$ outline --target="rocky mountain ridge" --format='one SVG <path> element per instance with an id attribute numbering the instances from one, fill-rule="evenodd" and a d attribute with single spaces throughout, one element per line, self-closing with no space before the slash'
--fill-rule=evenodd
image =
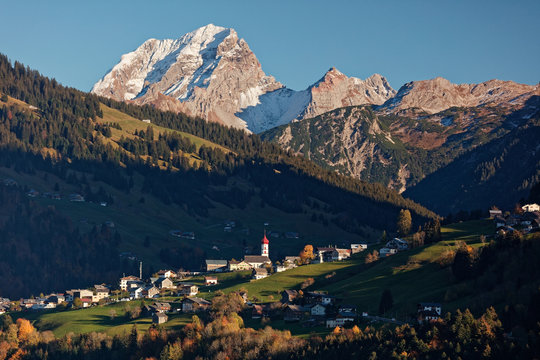
<path id="1" fill-rule="evenodd" d="M 123 55 L 120 62 L 93 87 L 92 93 L 122 101 L 129 101 L 139 104 L 152 104 L 163 110 L 182 112 L 235 127 L 257 132 L 289 122 L 318 115 L 336 108 L 350 105 L 371 104 L 381 105 L 395 94 L 385 78 L 377 74 L 365 80 L 346 76 L 334 68 L 330 69 L 323 78 L 303 91 L 291 90 L 264 73 L 259 62 L 245 41 L 239 38 L 235 30 L 209 24 L 175 40 L 148 40 L 133 52 Z"/>
<path id="2" fill-rule="evenodd" d="M 405 84 L 396 92 L 382 75 L 375 74 L 364 80 L 347 76 L 334 68 L 329 69 L 322 78 L 304 90 L 298 91 L 287 88 L 273 77 L 265 74 L 260 63 L 245 41 L 239 37 L 235 30 L 209 24 L 174 40 L 163 40 L 149 39 L 133 52 L 123 55 L 119 63 L 99 81 L 94 86 L 91 92 L 117 100 L 133 102 L 137 104 L 150 104 L 164 110 L 184 113 L 257 133 L 291 122 L 314 117 L 341 107 L 369 104 L 379 106 L 380 111 L 389 114 L 403 113 L 409 111 L 433 114 L 454 107 L 466 107 L 524 101 L 533 93 L 538 91 L 539 87 L 507 81 L 492 80 L 479 84 L 454 84 L 441 77 L 429 80 L 415 81 Z"/>
<path id="3" fill-rule="evenodd" d="M 473 107 L 485 105 L 495 105 L 512 102 L 516 103 L 523 102 L 529 97 L 539 92 L 539 85 L 535 86 L 517 83 L 512 81 L 503 81 L 494 79 L 478 84 L 453 84 L 448 80 L 441 77 L 434 78 L 436 79 L 409 82 L 400 88 L 394 97 L 385 102 L 379 109 L 389 113 L 395 113 L 407 109 L 416 108 L 431 114 L 437 113 L 452 107 Z"/>
<path id="4" fill-rule="evenodd" d="M 267 131 L 261 134 L 264 139 L 277 143 L 285 149 L 304 156 L 326 168 L 370 182 L 378 182 L 402 192 L 418 183 L 428 175 L 445 167 L 464 154 L 500 138 L 516 129 L 528 125 L 540 112 L 540 95 L 537 90 L 526 96 L 522 95 L 509 101 L 495 105 L 489 103 L 474 107 L 453 107 L 434 114 L 429 114 L 422 110 L 398 110 L 390 113 L 386 107 L 358 106 L 337 109 L 313 118 L 290 123 Z"/>

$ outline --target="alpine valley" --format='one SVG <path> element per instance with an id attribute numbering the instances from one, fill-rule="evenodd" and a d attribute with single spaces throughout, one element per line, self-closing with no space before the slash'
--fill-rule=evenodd
<path id="1" fill-rule="evenodd" d="M 425 202 L 433 209 L 444 214 L 461 210 L 485 208 L 493 204 L 489 193 L 496 190 L 494 181 L 487 181 L 484 168 L 489 167 L 494 176 L 493 166 L 503 168 L 506 192 L 497 202 L 502 206 L 510 206 L 518 199 L 527 195 L 532 185 L 540 180 L 540 156 L 534 136 L 529 144 L 521 140 L 519 157 L 526 166 L 520 168 L 517 161 L 502 161 L 497 157 L 506 152 L 492 141 L 511 143 L 516 134 L 534 132 L 539 118 L 540 87 L 507 81 L 493 80 L 478 84 L 454 84 L 443 78 L 411 82 L 404 85 L 396 92 L 383 76 L 376 74 L 364 80 L 347 76 L 332 67 L 321 79 L 302 91 L 291 90 L 264 73 L 259 62 L 244 40 L 239 38 L 235 30 L 209 24 L 175 40 L 148 40 L 133 52 L 122 56 L 121 61 L 93 87 L 93 93 L 113 99 L 138 104 L 150 104 L 160 109 L 183 113 L 260 134 L 263 139 L 279 144 L 284 149 L 303 156 L 327 169 L 373 183 L 380 183 L 405 194 L 415 200 Z M 435 174 L 463 156 L 468 156 L 467 166 L 476 176 L 463 176 L 447 183 L 447 176 Z M 477 196 L 465 195 L 474 181 Z M 441 185 L 449 187 L 442 198 L 436 194 Z M 487 158 L 485 149 L 492 147 L 499 149 Z M 473 155 L 477 146 L 482 146 L 483 156 Z"/>
<path id="2" fill-rule="evenodd" d="M 379 73 L 364 80 L 347 76 L 333 67 L 303 91 L 291 90 L 266 73 L 246 42 L 232 29 L 210 24 L 173 40 L 150 39 L 125 56 L 88 93 L 68 87 L 0 53 L 0 360 L 145 359 L 149 360 L 280 359 L 539 359 L 540 350 L 540 120 L 540 87 L 496 79 L 476 84 L 454 84 L 444 78 L 408 82 L 396 91 Z"/>

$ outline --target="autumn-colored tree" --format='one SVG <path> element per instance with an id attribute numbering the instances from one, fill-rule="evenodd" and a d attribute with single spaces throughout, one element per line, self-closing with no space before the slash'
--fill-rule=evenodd
<path id="1" fill-rule="evenodd" d="M 73 307 L 76 308 L 82 308 L 82 300 L 79 298 L 75 298 L 73 301 Z"/>
<path id="2" fill-rule="evenodd" d="M 160 360 L 178 360 L 182 359 L 183 355 L 182 347 L 180 341 L 178 341 L 173 344 L 167 344 L 163 349 L 160 355 Z"/>
<path id="3" fill-rule="evenodd" d="M 373 250 L 373 252 L 372 253 L 368 253 L 365 259 L 365 263 L 368 264 L 377 261 L 379 258 L 379 253 L 377 250 Z"/>
<path id="4" fill-rule="evenodd" d="M 17 322 L 18 332 L 18 340 L 22 342 L 26 341 L 29 337 L 35 330 L 35 329 L 29 321 L 25 319 L 21 318 L 18 318 L 16 324 Z"/>
<path id="5" fill-rule="evenodd" d="M 306 264 L 315 257 L 313 253 L 313 246 L 309 244 L 308 243 L 300 253 L 299 255 L 301 264 Z"/>
<path id="6" fill-rule="evenodd" d="M 221 291 L 220 294 L 214 297 L 212 301 L 212 312 L 215 317 L 224 315 L 228 315 L 232 313 L 236 313 L 241 312 L 244 308 L 244 302 L 241 296 L 236 293 L 223 294 Z"/>
<path id="7" fill-rule="evenodd" d="M 412 225 L 412 217 L 410 211 L 407 209 L 401 209 L 398 216 L 397 222 L 397 226 L 398 232 L 400 236 L 404 236 L 408 235 L 411 229 Z"/>

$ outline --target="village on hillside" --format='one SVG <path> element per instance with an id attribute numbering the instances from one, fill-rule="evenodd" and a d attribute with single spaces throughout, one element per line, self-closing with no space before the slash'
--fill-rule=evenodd
<path id="1" fill-rule="evenodd" d="M 170 269 L 161 270 L 148 279 L 142 279 L 142 262 L 139 276 L 131 275 L 121 277 L 116 286 L 100 284 L 84 289 L 71 289 L 61 292 L 13 301 L 6 298 L 0 298 L 0 314 L 17 311 L 33 311 L 78 309 L 118 302 L 127 302 L 140 299 L 149 299 L 154 302 L 150 305 L 144 304 L 141 316 L 151 317 L 154 324 L 166 324 L 171 313 L 193 313 L 210 311 L 213 302 L 201 296 L 199 286 L 188 280 L 194 276 L 204 276 L 205 293 L 219 282 L 218 273 L 251 271 L 251 281 L 257 281 L 300 266 L 348 260 L 352 255 L 368 250 L 368 243 L 351 244 L 349 250 L 332 246 L 314 248 L 307 244 L 299 255 L 286 256 L 278 261 L 272 261 L 270 257 L 270 242 L 265 232 L 260 244 L 260 255 L 245 255 L 242 260 L 205 259 L 205 271 L 174 271 Z M 399 323 L 396 319 L 370 315 L 365 311 L 360 311 L 345 298 L 339 298 L 327 293 L 297 289 L 287 289 L 281 292 L 281 298 L 278 302 L 260 303 L 250 300 L 246 291 L 235 291 L 250 310 L 252 319 L 281 319 L 287 322 L 299 322 L 305 327 L 324 326 L 328 328 L 340 327 L 357 322 L 359 318 L 376 321 Z M 536 204 L 526 204 L 512 213 L 493 208 L 489 212 L 496 228 L 495 237 L 516 231 L 527 233 L 540 232 L 540 206 Z M 442 312 L 442 304 L 438 302 L 425 302 L 417 304 L 416 320 L 419 322 L 440 319 Z M 410 242 L 399 238 L 393 238 L 382 245 L 378 246 L 378 260 L 410 249 Z M 159 300 L 163 297 L 178 298 L 172 303 Z"/>
<path id="2" fill-rule="evenodd" d="M 199 296 L 200 287 L 186 280 L 193 276 L 204 276 L 204 284 L 206 291 L 218 283 L 218 273 L 251 270 L 251 281 L 256 281 L 293 268 L 307 264 L 316 264 L 346 260 L 355 254 L 367 249 L 367 244 L 351 244 L 350 250 L 330 246 L 314 248 L 308 244 L 299 255 L 287 256 L 280 261 L 273 262 L 270 258 L 270 243 L 265 233 L 261 241 L 261 255 L 245 255 L 242 260 L 219 260 L 207 259 L 205 272 L 161 270 L 149 279 L 142 279 L 142 262 L 139 276 L 132 275 L 120 277 L 117 287 L 100 284 L 87 289 L 72 289 L 61 292 L 15 301 L 0 298 L 0 314 L 12 311 L 32 311 L 76 309 L 118 302 L 125 302 L 141 299 L 149 299 L 155 301 L 150 305 L 144 305 L 140 315 L 151 317 L 154 324 L 162 324 L 168 321 L 168 313 L 193 313 L 209 311 L 213 302 Z M 282 291 L 280 301 L 268 303 L 255 303 L 249 300 L 248 295 L 244 290 L 236 292 L 247 306 L 251 307 L 251 319 L 282 319 L 286 322 L 301 322 L 305 327 L 322 326 L 332 328 L 354 323 L 359 317 L 356 306 L 347 303 L 346 299 L 341 299 L 326 293 L 290 289 Z M 430 305 L 419 304 L 419 315 L 423 319 L 439 318 L 441 314 L 441 304 Z M 390 249 L 381 253 L 382 257 L 401 251 L 407 250 L 406 241 L 397 238 L 388 241 L 383 249 Z M 179 298 L 173 304 L 160 300 L 161 297 L 175 297 Z M 360 315 L 368 319 L 393 320 L 370 316 L 365 311 Z"/>

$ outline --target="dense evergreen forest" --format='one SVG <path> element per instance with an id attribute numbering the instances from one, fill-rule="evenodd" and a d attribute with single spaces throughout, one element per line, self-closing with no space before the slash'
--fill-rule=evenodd
<path id="1" fill-rule="evenodd" d="M 103 282 L 114 283 L 121 272 L 131 272 L 135 270 L 132 263 L 119 261 L 117 246 L 122 240 L 119 234 L 105 225 L 95 226 L 88 232 L 82 232 L 66 217 L 59 213 L 53 208 L 41 206 L 27 196 L 23 190 L 16 187 L 0 186 L 0 266 L 0 272 L 4 280 L 0 282 L 0 294 L 14 297 L 35 295 L 39 295 L 36 291 L 52 291 L 74 287 L 83 287 Z"/>

